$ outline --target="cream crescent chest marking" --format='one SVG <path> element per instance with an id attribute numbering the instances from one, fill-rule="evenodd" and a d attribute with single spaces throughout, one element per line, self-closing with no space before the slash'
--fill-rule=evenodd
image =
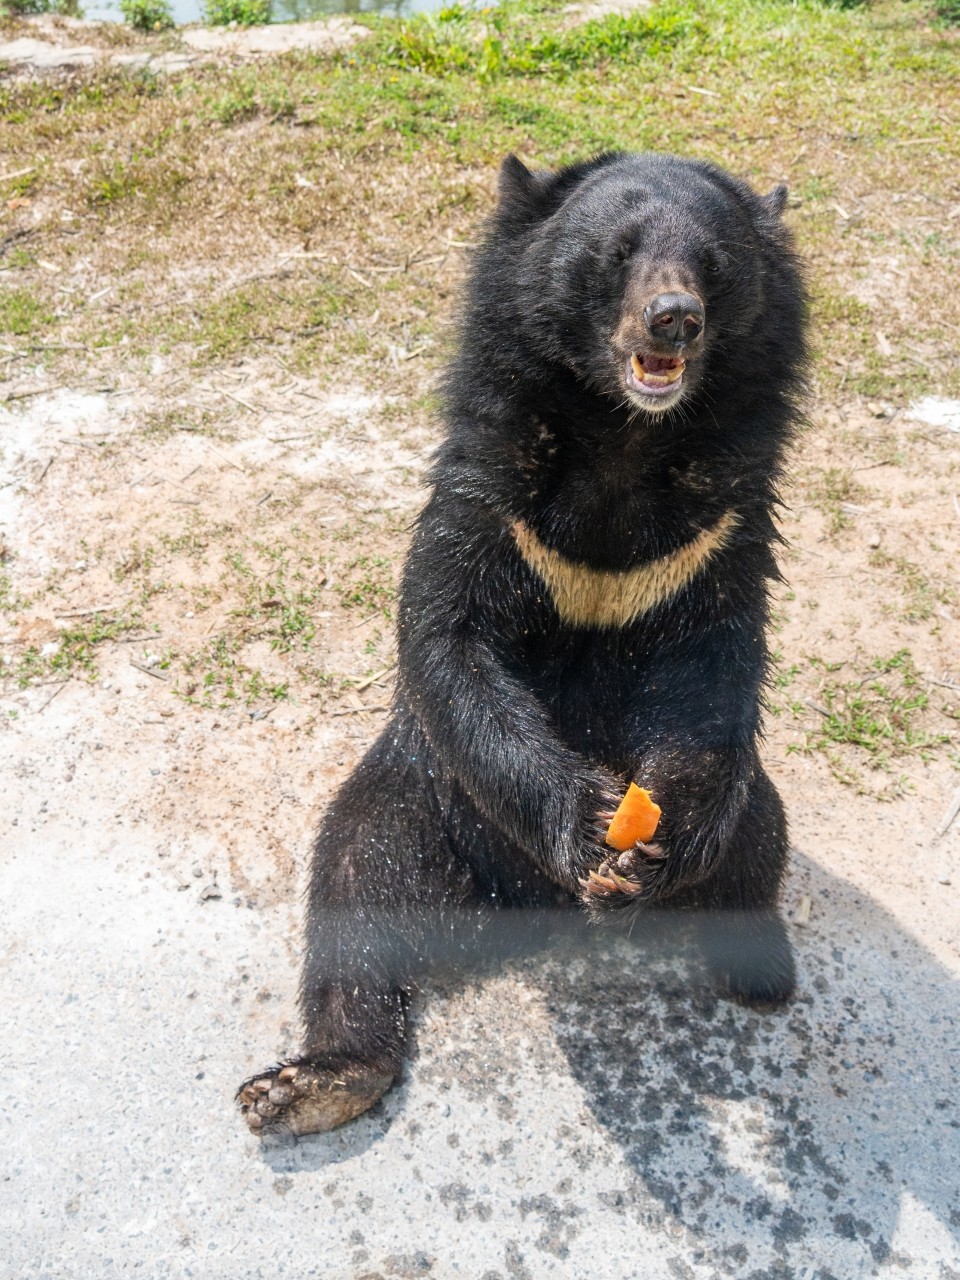
<path id="1" fill-rule="evenodd" d="M 623 627 L 673 596 L 695 576 L 715 552 L 726 546 L 740 519 L 734 511 L 727 511 L 711 526 L 672 553 L 628 571 L 614 572 L 593 569 L 544 546 L 534 532 L 520 520 L 509 529 L 523 559 L 544 584 L 560 617 L 570 625 L 590 628 Z"/>

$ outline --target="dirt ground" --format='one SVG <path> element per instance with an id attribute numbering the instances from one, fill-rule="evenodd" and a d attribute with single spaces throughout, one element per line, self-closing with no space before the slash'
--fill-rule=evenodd
<path id="1" fill-rule="evenodd" d="M 424 200 L 410 225 L 396 227 L 375 203 L 360 242 L 327 241 L 283 227 L 253 234 L 228 218 L 216 253 L 177 265 L 162 227 L 149 263 L 108 256 L 105 238 L 59 259 L 37 250 L 30 277 L 63 290 L 59 339 L 11 339 L 0 353 L 0 652 L 3 664 L 0 833 L 9 916 L 3 955 L 8 1076 L 35 1083 L 8 1103 L 9 1203 L 24 1223 L 7 1246 L 14 1275 L 380 1276 L 819 1277 L 960 1275 L 956 1085 L 960 754 L 960 438 L 949 398 L 924 407 L 911 389 L 885 400 L 849 388 L 819 367 L 782 514 L 784 582 L 777 593 L 765 760 L 788 806 L 795 856 L 784 900 L 802 966 L 798 1002 L 781 1018 L 733 1009 L 683 982 L 685 958 L 641 960 L 621 942 L 597 942 L 620 966 L 618 1000 L 588 958 L 554 956 L 462 990 L 428 992 L 415 1003 L 418 1049 L 401 1089 L 344 1133 L 263 1153 L 233 1113 L 232 1090 L 245 1074 L 294 1049 L 299 903 L 311 829 L 332 793 L 379 731 L 392 695 L 394 589 L 438 428 L 433 394 L 472 234 L 492 191 L 493 171 L 465 164 L 452 175 L 423 164 L 405 173 Z M 207 294 L 265 287 L 285 306 L 323 283 L 330 259 L 351 287 L 352 309 L 321 357 L 250 334 L 232 346 L 202 309 Z M 905 282 L 904 324 L 919 306 L 919 260 L 847 249 L 842 286 L 867 309 Z M 205 364 L 179 338 L 129 356 L 121 322 L 151 324 L 150 308 L 173 296 L 223 354 Z M 43 226 L 74 208 L 79 172 L 6 216 Z M 322 194 L 338 218 L 352 199 L 349 164 Z M 908 229 L 926 216 L 920 194 L 881 214 Z M 116 340 L 96 345 L 79 329 L 99 307 Z M 872 211 L 840 191 L 837 226 Z M 389 324 L 371 356 L 358 339 Z M 891 342 L 869 319 L 870 349 Z"/>
<path id="2" fill-rule="evenodd" d="M 282 359 L 243 359 L 200 378 L 177 372 L 159 355 L 143 375 L 92 370 L 75 384 L 45 390 L 45 373 L 15 384 L 3 417 L 5 483 L 0 492 L 0 532 L 16 608 L 0 637 L 5 665 L 39 675 L 20 691 L 10 678 L 3 725 L 14 761 L 22 734 L 63 745 L 80 697 L 98 726 L 98 770 L 118 774 L 151 747 L 177 759 L 137 804 L 157 833 L 155 874 L 188 885 L 197 863 L 232 892 L 266 903 L 293 895 L 310 822 L 377 732 L 390 700 L 393 647 L 391 603 L 410 523 L 424 499 L 423 474 L 439 430 L 426 404 L 435 373 L 414 357 L 391 387 L 347 383 L 337 390 L 290 372 Z M 937 956 L 957 960 L 955 887 L 960 821 L 940 831 L 957 790 L 960 636 L 957 620 L 957 434 L 875 401 L 814 402 L 783 515 L 785 585 L 778 591 L 775 630 L 778 671 L 767 717 L 766 761 L 785 794 L 797 835 L 840 840 L 845 864 L 886 907 L 903 912 L 908 901 L 938 933 Z M 862 710 L 849 707 L 876 678 L 878 693 Z M 75 812 L 101 802 L 73 787 Z M 91 641 L 91 626 L 103 621 L 107 639 Z M 893 682 L 878 667 L 893 660 Z"/>

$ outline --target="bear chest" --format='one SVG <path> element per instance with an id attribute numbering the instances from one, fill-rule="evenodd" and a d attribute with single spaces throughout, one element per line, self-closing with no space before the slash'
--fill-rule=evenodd
<path id="1" fill-rule="evenodd" d="M 668 602 L 703 571 L 710 560 L 728 544 L 739 522 L 736 512 L 729 510 L 693 538 L 670 553 L 632 568 L 618 572 L 597 569 L 546 546 L 524 521 L 515 521 L 510 530 L 517 551 L 545 593 L 562 623 L 573 628 L 600 629 L 623 628 L 631 625 L 647 613 Z"/>

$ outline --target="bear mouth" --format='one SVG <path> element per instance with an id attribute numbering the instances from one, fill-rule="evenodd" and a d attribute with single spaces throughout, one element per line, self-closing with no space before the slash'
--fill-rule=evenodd
<path id="1" fill-rule="evenodd" d="M 685 366 L 684 358 L 677 356 L 660 356 L 649 353 L 634 352 L 627 363 L 627 387 L 635 393 L 658 398 L 672 396 L 678 392 L 682 383 Z"/>

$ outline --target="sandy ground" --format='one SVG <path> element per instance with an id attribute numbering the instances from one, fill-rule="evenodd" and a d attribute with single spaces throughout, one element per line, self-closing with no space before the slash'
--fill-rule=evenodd
<path id="1" fill-rule="evenodd" d="M 44 389 L 43 377 L 1 412 L 0 531 L 9 576 L 27 601 L 0 639 L 9 665 L 28 642 L 55 654 L 65 626 L 137 602 L 143 622 L 98 649 L 98 675 L 8 687 L 0 727 L 2 885 L 6 916 L 0 973 L 6 1019 L 3 1206 L 8 1229 L 0 1274 L 22 1277 L 408 1277 L 743 1278 L 778 1280 L 960 1276 L 960 1111 L 957 1104 L 959 819 L 938 835 L 958 782 L 949 750 L 871 770 L 855 752 L 842 756 L 857 781 L 843 785 L 823 752 L 795 753 L 817 719 L 815 673 L 798 674 L 800 712 L 771 714 L 766 759 L 790 809 L 795 852 L 784 901 L 801 962 L 799 996 L 784 1013 L 763 1016 L 718 1000 L 681 949 L 600 937 L 461 988 L 429 990 L 415 1001 L 416 1053 L 401 1084 L 370 1114 L 338 1133 L 266 1149 L 246 1133 L 231 1103 L 239 1079 L 294 1048 L 299 902 L 310 831 L 322 807 L 378 730 L 389 695 L 390 629 L 381 612 L 348 604 L 341 588 L 360 551 L 398 563 L 435 431 L 419 410 L 356 386 L 333 395 L 262 361 L 180 383 L 161 362 L 137 380 Z M 960 519 L 954 503 L 957 433 L 871 405 L 818 406 L 798 469 L 852 459 L 865 469 L 847 528 L 830 537 L 824 510 L 794 494 L 775 639 L 783 664 L 888 656 L 908 644 L 950 731 L 960 653 L 954 609 L 934 599 L 918 623 L 892 569 L 871 562 L 878 546 L 952 573 Z M 311 668 L 300 670 L 246 623 L 239 590 L 223 577 L 235 537 L 255 546 L 286 537 L 322 586 Z M 290 682 L 288 698 L 203 704 L 183 658 L 232 625 L 248 665 Z M 206 405 L 221 416 L 216 433 L 194 429 Z"/>

